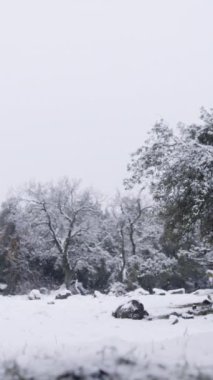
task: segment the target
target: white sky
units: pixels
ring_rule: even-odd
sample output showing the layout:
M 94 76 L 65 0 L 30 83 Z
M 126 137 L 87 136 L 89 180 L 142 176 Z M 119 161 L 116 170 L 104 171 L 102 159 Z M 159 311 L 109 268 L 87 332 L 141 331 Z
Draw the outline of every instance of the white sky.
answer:
M 82 178 L 85 185 L 91 185 L 105 193 L 111 193 L 120 186 L 126 174 L 126 166 L 129 160 L 129 154 L 141 145 L 147 131 L 157 119 L 163 117 L 173 125 L 180 120 L 188 122 L 196 121 L 201 106 L 213 107 L 213 0 L 17 0 L 0 0 L 0 199 L 5 196 L 10 187 L 15 187 L 31 179 L 46 180 L 56 179 L 65 175 L 71 178 Z

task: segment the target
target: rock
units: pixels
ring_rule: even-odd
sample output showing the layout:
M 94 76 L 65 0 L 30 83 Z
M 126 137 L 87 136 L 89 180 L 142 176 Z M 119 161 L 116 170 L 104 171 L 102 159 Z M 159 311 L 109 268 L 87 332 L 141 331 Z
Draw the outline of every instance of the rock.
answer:
M 174 315 L 170 315 L 169 320 L 172 326 L 173 325 L 174 325 L 178 323 L 179 321 L 178 317 Z
M 72 294 L 70 290 L 69 290 L 63 289 L 65 290 L 61 290 L 56 296 L 55 299 L 59 300 L 63 300 L 69 298 Z
M 171 294 L 175 295 L 178 294 L 185 294 L 185 289 L 184 288 L 180 288 L 180 289 L 169 290 L 168 293 Z
M 193 315 L 196 316 L 203 316 L 212 315 L 213 313 L 213 308 L 208 306 L 209 307 L 197 308 L 197 309 L 193 311 Z
M 61 374 L 56 377 L 55 380 L 107 380 L 114 379 L 114 378 L 118 379 L 118 376 L 111 374 L 111 371 L 109 372 L 104 369 L 99 368 L 101 369 L 87 370 L 85 371 L 84 369 L 80 367 L 79 369 L 68 371 Z
M 39 289 L 41 294 L 44 295 L 48 295 L 49 293 L 49 291 L 46 287 L 42 287 Z
M 50 301 L 46 303 L 49 305 L 54 305 L 56 303 L 54 301 Z
M 203 300 L 202 304 L 205 306 L 209 306 L 212 305 L 212 301 L 210 297 L 208 295 L 207 299 Z
M 167 292 L 165 290 L 156 288 L 153 288 L 153 292 L 155 295 L 159 295 L 163 296 L 167 294 Z
M 136 300 L 131 300 L 125 304 L 118 307 L 114 313 L 111 314 L 116 318 L 125 318 L 129 319 L 140 320 L 149 315 L 144 309 L 144 308 L 143 304 Z
M 194 315 L 192 313 L 188 312 L 184 313 L 182 315 L 183 320 L 184 319 L 194 319 Z
M 31 300 L 40 300 L 41 298 L 41 294 L 39 290 L 37 289 L 33 289 L 28 295 L 28 299 Z

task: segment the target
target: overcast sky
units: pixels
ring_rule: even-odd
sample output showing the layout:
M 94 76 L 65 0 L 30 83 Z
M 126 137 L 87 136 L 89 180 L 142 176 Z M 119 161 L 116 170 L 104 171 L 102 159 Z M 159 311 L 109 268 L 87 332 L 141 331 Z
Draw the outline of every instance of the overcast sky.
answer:
M 213 107 L 213 0 L 207 0 L 0 0 L 0 200 L 4 197 L 9 189 L 32 179 L 41 181 L 55 179 L 65 176 L 72 178 L 82 178 L 85 185 L 92 185 L 102 192 L 111 194 L 115 189 L 120 187 L 125 176 L 130 153 L 139 147 L 143 142 L 147 131 L 157 119 L 163 118 L 173 125 L 180 120 L 187 122 L 197 121 L 201 105 L 208 107 Z

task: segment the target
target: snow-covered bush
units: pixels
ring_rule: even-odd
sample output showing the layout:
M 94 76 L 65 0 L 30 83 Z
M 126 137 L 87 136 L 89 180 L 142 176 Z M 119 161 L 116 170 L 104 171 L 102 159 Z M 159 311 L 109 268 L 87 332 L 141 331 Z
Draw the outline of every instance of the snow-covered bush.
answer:
M 38 289 L 34 289 L 29 293 L 28 298 L 30 300 L 40 300 L 41 298 L 41 294 L 39 290 Z
M 118 282 L 113 283 L 111 286 L 110 286 L 108 291 L 109 295 L 115 295 L 116 297 L 124 295 L 127 293 L 127 286 L 125 284 Z
M 164 225 L 164 247 L 170 254 L 175 253 L 181 247 L 188 250 L 193 243 L 195 235 L 199 236 L 199 240 L 205 239 L 212 243 L 213 239 L 213 182 L 212 178 L 213 158 L 213 108 L 209 112 L 202 108 L 201 113 L 201 124 L 186 125 L 179 124 L 179 130 L 173 130 L 162 120 L 156 123 L 150 132 L 149 137 L 141 147 L 132 155 L 132 159 L 128 168 L 131 176 L 126 181 L 126 186 L 130 188 L 136 185 L 148 184 L 149 188 L 158 204 Z
M 161 252 L 152 252 L 149 257 L 144 258 L 143 256 L 133 256 L 128 259 L 127 269 L 127 273 L 128 283 L 133 286 L 137 284 L 151 292 L 153 287 L 166 288 L 167 284 L 175 269 L 177 264 L 176 258 L 169 258 Z

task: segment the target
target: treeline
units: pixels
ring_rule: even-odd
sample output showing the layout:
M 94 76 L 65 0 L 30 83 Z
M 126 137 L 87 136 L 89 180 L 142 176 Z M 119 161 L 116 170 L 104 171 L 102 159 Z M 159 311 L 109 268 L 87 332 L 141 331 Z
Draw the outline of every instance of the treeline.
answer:
M 56 183 L 32 183 L 23 190 L 5 201 L 1 206 L 0 219 L 0 283 L 7 286 L 6 292 L 13 294 L 26 292 L 33 288 L 45 287 L 54 288 L 64 283 L 69 289 L 77 279 L 87 291 L 99 290 L 108 291 L 114 287 L 130 290 L 140 286 L 152 291 L 153 286 L 168 289 L 176 287 L 184 287 L 189 290 L 208 285 L 207 268 L 212 268 L 213 262 L 213 111 L 202 110 L 200 125 L 181 126 L 175 132 L 162 121 L 156 124 L 150 132 L 147 141 L 133 155 L 128 167 L 129 177 L 124 182 L 127 191 L 122 195 L 118 194 L 106 205 L 97 194 L 90 190 L 83 190 L 78 182 L 64 179 Z

